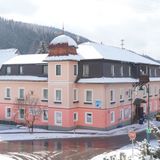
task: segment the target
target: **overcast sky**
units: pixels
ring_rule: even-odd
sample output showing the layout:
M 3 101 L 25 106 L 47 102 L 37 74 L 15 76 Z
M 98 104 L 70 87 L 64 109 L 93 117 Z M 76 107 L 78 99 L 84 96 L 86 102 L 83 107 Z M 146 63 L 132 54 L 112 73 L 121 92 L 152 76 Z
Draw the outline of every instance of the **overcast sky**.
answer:
M 64 22 L 64 30 L 79 34 L 92 40 L 98 42 L 102 42 L 106 44 L 120 47 L 121 39 L 124 39 L 124 47 L 131 50 L 135 51 L 141 54 L 146 54 L 155 58 L 160 59 L 160 0 L 0 0 L 0 16 L 5 18 L 10 19 L 26 22 L 62 28 Z

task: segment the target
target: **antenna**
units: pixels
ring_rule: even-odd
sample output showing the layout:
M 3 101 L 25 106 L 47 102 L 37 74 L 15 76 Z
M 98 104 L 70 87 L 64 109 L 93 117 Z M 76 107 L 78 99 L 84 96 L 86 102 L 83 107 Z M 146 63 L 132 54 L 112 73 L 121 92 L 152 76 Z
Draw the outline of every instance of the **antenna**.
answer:
M 124 49 L 124 39 L 122 39 L 121 42 L 121 48 Z

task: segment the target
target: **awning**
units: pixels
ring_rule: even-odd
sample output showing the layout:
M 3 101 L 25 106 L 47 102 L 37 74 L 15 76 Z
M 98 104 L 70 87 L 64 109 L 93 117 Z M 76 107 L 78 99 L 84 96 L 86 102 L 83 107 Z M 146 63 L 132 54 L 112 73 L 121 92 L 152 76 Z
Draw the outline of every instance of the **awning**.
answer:
M 139 106 L 140 106 L 141 103 L 146 103 L 146 101 L 145 100 L 140 98 L 136 98 L 133 103 L 134 105 Z

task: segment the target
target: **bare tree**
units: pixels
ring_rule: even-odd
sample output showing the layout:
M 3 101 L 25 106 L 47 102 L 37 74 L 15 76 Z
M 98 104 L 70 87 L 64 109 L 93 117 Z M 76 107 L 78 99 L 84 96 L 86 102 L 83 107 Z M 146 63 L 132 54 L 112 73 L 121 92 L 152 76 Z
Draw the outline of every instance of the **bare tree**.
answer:
M 29 132 L 32 133 L 33 133 L 33 128 L 36 121 L 36 120 L 40 119 L 41 115 L 41 108 L 37 105 L 38 103 L 38 98 L 34 96 L 34 94 L 32 91 L 30 92 L 29 93 L 25 95 L 24 99 L 22 99 L 16 98 L 16 103 L 14 107 L 14 120 L 17 124 L 19 123 L 24 125 L 28 127 L 29 128 Z

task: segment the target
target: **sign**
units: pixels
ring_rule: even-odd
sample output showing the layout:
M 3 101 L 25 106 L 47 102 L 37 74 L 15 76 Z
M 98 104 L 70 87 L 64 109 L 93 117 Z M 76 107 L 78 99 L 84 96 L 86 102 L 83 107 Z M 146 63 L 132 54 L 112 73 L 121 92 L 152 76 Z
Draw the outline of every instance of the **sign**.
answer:
M 149 128 L 147 128 L 146 131 L 146 133 L 150 134 L 151 133 L 151 129 Z
M 131 140 L 135 140 L 136 138 L 136 132 L 134 131 L 130 131 L 129 130 L 128 135 L 130 139 Z
M 102 101 L 100 100 L 96 100 L 95 103 L 96 108 L 100 108 L 102 105 Z

